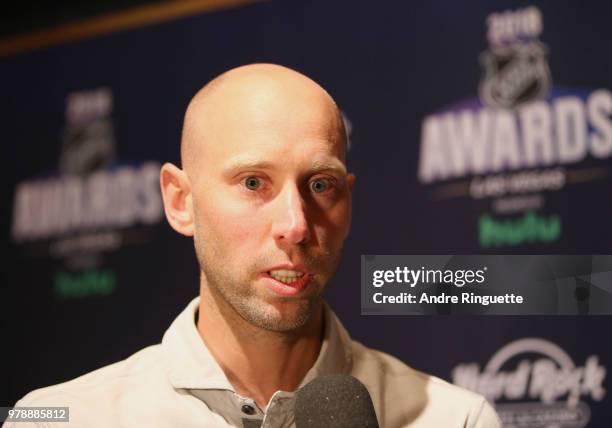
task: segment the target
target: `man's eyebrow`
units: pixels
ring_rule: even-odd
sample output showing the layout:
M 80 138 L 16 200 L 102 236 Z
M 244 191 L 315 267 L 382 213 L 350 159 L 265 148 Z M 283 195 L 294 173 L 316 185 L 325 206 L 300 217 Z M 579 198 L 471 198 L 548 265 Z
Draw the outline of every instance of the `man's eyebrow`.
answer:
M 223 170 L 223 175 L 231 175 L 238 172 L 251 169 L 256 170 L 267 170 L 274 169 L 273 163 L 261 160 L 237 159 L 228 164 Z
M 223 175 L 231 176 L 241 171 L 250 170 L 272 170 L 276 168 L 274 164 L 270 162 L 262 160 L 237 159 L 226 166 L 223 170 Z M 342 162 L 335 160 L 330 161 L 326 160 L 324 161 L 314 161 L 312 165 L 308 168 L 308 173 L 315 173 L 327 171 L 331 171 L 341 175 L 347 175 L 347 170 L 345 166 Z
M 347 175 L 347 170 L 345 166 L 342 162 L 338 161 L 314 161 L 313 165 L 309 169 L 309 171 L 314 173 L 326 171 L 332 171 L 342 175 Z

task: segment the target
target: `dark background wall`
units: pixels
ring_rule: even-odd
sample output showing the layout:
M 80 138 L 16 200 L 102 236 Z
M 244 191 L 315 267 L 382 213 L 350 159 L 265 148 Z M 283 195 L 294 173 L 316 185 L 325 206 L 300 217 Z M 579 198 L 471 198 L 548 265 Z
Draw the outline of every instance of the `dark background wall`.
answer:
M 567 95 L 587 102 L 594 90 L 610 91 L 612 80 L 610 6 L 605 3 L 548 2 L 381 2 L 365 0 L 348 2 L 304 1 L 269 1 L 205 13 L 5 56 L 0 63 L 3 168 L 2 225 L 5 260 L 3 266 L 2 333 L 5 339 L 0 402 L 10 405 L 29 390 L 66 380 L 126 357 L 142 347 L 158 342 L 170 322 L 197 292 L 197 269 L 191 242 L 170 230 L 158 209 L 148 216 L 133 213 L 157 202 L 143 166 L 178 161 L 182 115 L 191 96 L 208 80 L 231 67 L 254 62 L 273 62 L 297 69 L 321 83 L 334 96 L 351 125 L 350 169 L 357 175 L 352 232 L 346 246 L 342 264 L 326 296 L 355 339 L 395 355 L 412 366 L 452 381 L 455 367 L 474 362 L 481 370 L 495 353 L 514 341 L 535 337 L 534 345 L 509 359 L 503 369 L 511 373 L 523 359 L 533 364 L 548 358 L 558 370 L 546 378 L 550 385 L 596 358 L 599 370 L 612 367 L 611 320 L 610 316 L 463 316 L 381 317 L 360 315 L 359 270 L 360 254 L 607 254 L 612 249 L 610 157 L 588 154 L 575 162 L 505 168 L 497 173 L 471 174 L 426 184 L 418 178 L 424 120 L 428 115 L 482 110 L 477 87 L 485 74 L 478 56 L 488 48 L 486 19 L 489 14 L 536 5 L 542 16 L 543 30 L 536 38 L 546 45 L 551 87 L 540 98 L 554 112 L 555 101 Z M 476 199 L 465 190 L 475 178 L 561 168 L 566 179 L 562 187 Z M 609 395 L 591 391 L 611 388 L 610 378 L 604 375 L 597 380 L 582 378 L 581 409 L 590 408 L 589 426 L 607 427 L 612 419 Z M 567 405 L 569 393 L 562 391 L 545 404 L 539 394 L 497 398 L 496 405 L 520 403 L 541 409 Z M 530 238 L 521 223 L 529 213 L 544 223 L 558 221 L 561 227 L 550 239 Z M 482 216 L 508 227 L 511 238 L 487 246 L 483 242 Z M 83 189 L 81 204 L 71 211 L 65 204 L 65 180 L 76 169 Z M 542 354 L 542 343 L 552 343 L 569 356 L 575 367 L 563 369 L 554 356 Z M 495 201 L 513 199 L 529 207 L 508 212 L 497 210 Z M 589 121 L 587 131 L 603 134 L 610 119 L 609 109 L 600 130 Z M 98 223 L 82 218 L 105 207 Z M 112 212 L 125 205 L 136 207 L 124 217 Z M 451 197 L 445 196 L 453 183 L 463 190 Z M 16 227 L 18 215 L 28 215 L 29 223 Z M 559 140 L 559 130 L 552 130 L 552 140 Z M 517 119 L 519 105 L 509 109 Z M 6 34 L 22 31 L 18 24 Z
M 74 0 L 60 0 L 52 3 L 38 0 L 31 0 L 27 2 L 5 2 L 0 17 L 0 36 L 8 38 L 23 34 L 28 34 L 34 31 L 44 31 L 64 25 L 68 25 L 105 14 L 125 12 L 142 6 L 161 5 L 169 2 L 165 0 L 113 0 L 82 2 Z

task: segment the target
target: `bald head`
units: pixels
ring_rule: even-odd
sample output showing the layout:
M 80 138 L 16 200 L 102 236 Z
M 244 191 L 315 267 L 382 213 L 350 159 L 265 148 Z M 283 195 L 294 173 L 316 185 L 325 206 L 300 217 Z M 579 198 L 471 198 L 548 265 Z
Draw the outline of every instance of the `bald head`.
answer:
M 346 133 L 340 111 L 331 96 L 318 84 L 304 75 L 285 67 L 272 64 L 252 64 L 230 70 L 217 77 L 204 86 L 191 100 L 185 114 L 181 144 L 181 158 L 184 170 L 191 176 L 206 158 L 206 153 L 210 145 L 223 144 L 223 139 L 230 134 L 238 138 L 248 139 L 251 133 L 266 132 L 269 127 L 287 132 L 291 130 L 291 126 L 278 126 L 294 122 L 296 127 L 304 120 L 308 126 L 316 125 L 323 134 L 341 150 L 340 159 L 345 159 Z

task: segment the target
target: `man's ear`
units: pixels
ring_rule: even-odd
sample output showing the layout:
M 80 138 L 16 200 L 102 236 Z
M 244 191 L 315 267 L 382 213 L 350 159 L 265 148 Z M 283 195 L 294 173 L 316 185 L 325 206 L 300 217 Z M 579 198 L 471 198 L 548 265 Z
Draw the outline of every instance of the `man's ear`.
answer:
M 194 219 L 193 206 L 190 181 L 185 171 L 170 163 L 165 163 L 162 167 L 160 173 L 160 184 L 166 218 L 173 229 L 186 236 L 193 236 L 194 232 Z

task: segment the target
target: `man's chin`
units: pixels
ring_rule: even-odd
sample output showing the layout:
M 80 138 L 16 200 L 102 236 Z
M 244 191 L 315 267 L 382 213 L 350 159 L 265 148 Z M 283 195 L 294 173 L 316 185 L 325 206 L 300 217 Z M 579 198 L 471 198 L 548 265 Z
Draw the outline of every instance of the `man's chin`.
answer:
M 269 331 L 281 333 L 288 333 L 302 328 L 311 320 L 316 312 L 320 308 L 321 298 L 311 299 L 282 298 L 267 302 L 237 309 L 242 318 L 252 325 Z

